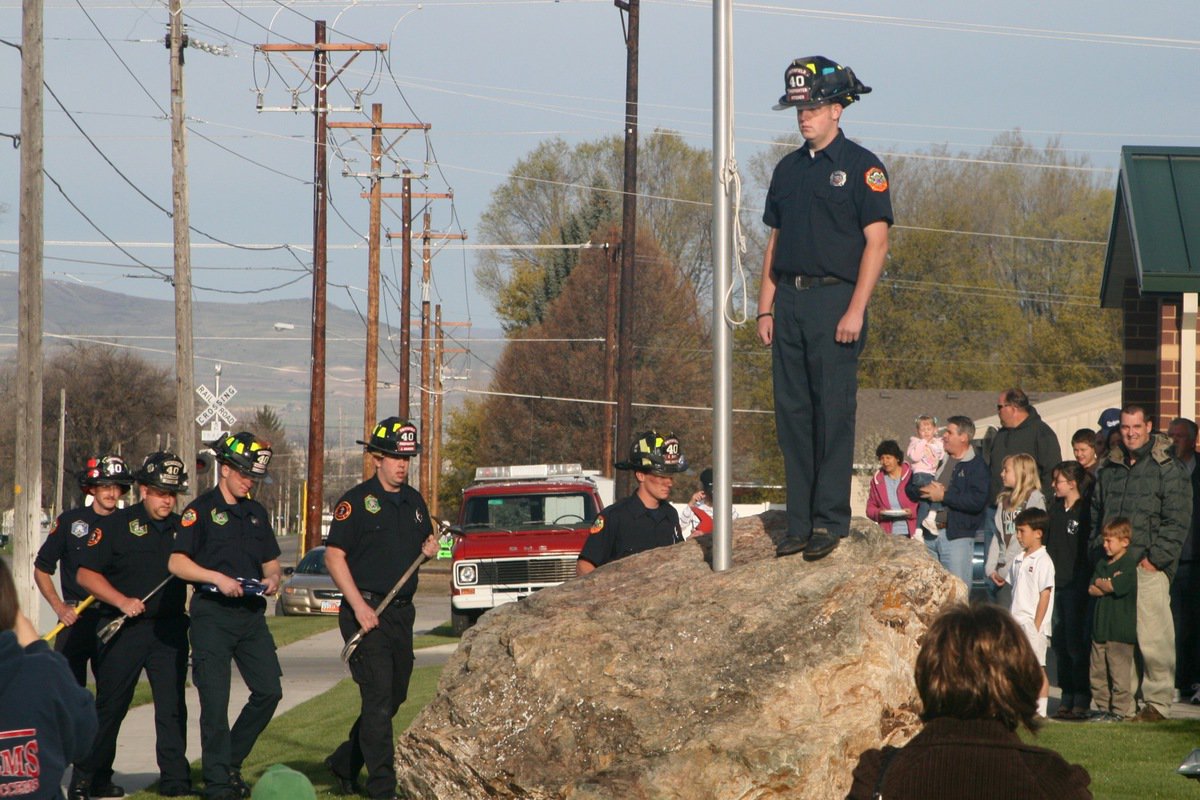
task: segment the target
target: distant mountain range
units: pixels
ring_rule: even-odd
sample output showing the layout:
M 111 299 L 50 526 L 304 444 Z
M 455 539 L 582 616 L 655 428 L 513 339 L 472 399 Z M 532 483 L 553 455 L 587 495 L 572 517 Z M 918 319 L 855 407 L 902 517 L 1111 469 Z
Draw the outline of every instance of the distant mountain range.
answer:
M 228 405 L 240 421 L 246 421 L 262 405 L 273 406 L 287 427 L 289 439 L 303 439 L 307 436 L 311 348 L 311 301 L 304 299 L 244 303 L 197 302 L 193 309 L 195 381 L 215 390 L 214 366 L 222 364 L 221 387 L 236 386 L 237 394 Z M 174 368 L 174 303 L 141 298 L 93 287 L 57 281 L 44 281 L 45 356 L 52 359 L 54 349 L 74 343 L 94 342 L 133 350 L 156 365 Z M 329 304 L 326 325 L 326 430 L 330 441 L 344 440 L 349 447 L 362 430 L 365 321 L 357 312 Z M 446 389 L 485 388 L 491 379 L 490 364 L 496 363 L 503 345 L 495 341 L 468 344 L 463 327 L 447 330 L 456 341 L 446 343 L 448 348 L 470 348 L 469 356 L 458 354 L 446 358 L 449 373 L 467 379 L 453 381 Z M 380 331 L 379 380 L 390 385 L 378 388 L 378 416 L 392 415 L 397 411 L 399 330 L 383 326 Z M 18 275 L 10 271 L 0 273 L 0 355 L 15 359 L 18 306 Z M 419 381 L 419 315 L 413 314 L 411 381 Z M 503 337 L 498 330 L 475 330 L 469 337 L 493 340 Z M 447 395 L 447 408 L 463 402 L 461 392 Z M 414 404 L 421 395 L 415 389 L 409 393 Z M 197 397 L 197 414 L 205 406 Z

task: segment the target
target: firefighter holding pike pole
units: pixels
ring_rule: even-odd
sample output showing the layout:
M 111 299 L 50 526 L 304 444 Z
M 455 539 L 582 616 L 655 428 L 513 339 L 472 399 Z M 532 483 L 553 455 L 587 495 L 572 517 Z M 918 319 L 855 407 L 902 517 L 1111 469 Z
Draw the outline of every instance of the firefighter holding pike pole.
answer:
M 109 454 L 88 460 L 83 471 L 78 475 L 80 488 L 93 499 L 89 506 L 62 512 L 55 521 L 46 540 L 37 553 L 34 565 L 34 582 L 59 619 L 61 632 L 47 638 L 53 639 L 55 649 L 66 657 L 73 675 L 80 686 L 86 686 L 89 661 L 94 677 L 97 667 L 96 623 L 99 609 L 87 600 L 87 592 L 75 581 L 80 555 L 97 529 L 102 537 L 106 518 L 118 509 L 119 502 L 133 482 L 129 468 L 119 456 Z M 52 578 L 60 565 L 61 598 L 55 589 Z
M 346 492 L 335 507 L 325 555 L 327 569 L 343 595 L 339 616 L 339 628 L 348 644 L 361 629 L 362 634 L 347 663 L 361 693 L 361 710 L 346 739 L 324 762 L 335 778 L 334 787 L 339 794 L 357 794 L 359 772 L 365 766 L 367 771 L 366 790 L 369 797 L 390 800 L 396 796 L 392 719 L 406 698 L 413 665 L 414 594 L 418 584 L 417 566 L 435 555 L 438 548 L 429 511 L 419 492 L 406 483 L 411 457 L 421 451 L 415 424 L 391 416 L 376 425 L 368 441 L 358 441 L 374 459 L 376 475 Z M 394 588 L 394 597 L 384 605 L 384 601 Z
M 247 431 L 221 437 L 214 445 L 219 466 L 218 485 L 194 499 L 184 511 L 169 564 L 170 572 L 196 586 L 190 606 L 190 635 L 193 657 L 193 681 L 199 693 L 201 746 L 205 797 L 209 800 L 234 800 L 251 797 L 251 790 L 241 776 L 242 765 L 282 699 L 281 670 L 274 641 L 265 621 L 266 597 L 276 594 L 281 578 L 280 551 L 265 507 L 249 496 L 257 481 L 265 477 L 272 454 L 270 444 Z M 235 662 L 251 694 L 231 727 L 228 712 L 231 684 L 231 662 Z
M 176 495 L 187 488 L 187 474 L 182 459 L 170 452 L 150 453 L 135 476 L 141 502 L 113 514 L 106 522 L 101 533 L 90 538 L 81 555 L 77 578 L 81 586 L 97 598 L 99 610 L 96 704 L 99 727 L 88 756 L 76 763 L 68 795 L 69 800 L 123 796 L 123 790 L 112 782 L 118 734 L 142 671 L 146 672 L 153 696 L 160 795 L 182 796 L 191 794 L 189 763 L 186 757 L 186 706 L 184 698 L 188 645 L 185 606 L 186 586 L 167 570 L 181 516 L 175 512 Z

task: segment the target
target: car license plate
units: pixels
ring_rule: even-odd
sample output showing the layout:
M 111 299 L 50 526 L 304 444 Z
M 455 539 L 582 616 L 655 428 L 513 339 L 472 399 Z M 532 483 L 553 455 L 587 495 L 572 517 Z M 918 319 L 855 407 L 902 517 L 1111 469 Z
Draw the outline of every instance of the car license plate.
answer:
M 334 599 L 332 600 L 322 600 L 320 609 L 322 613 L 338 613 L 340 609 L 340 600 Z

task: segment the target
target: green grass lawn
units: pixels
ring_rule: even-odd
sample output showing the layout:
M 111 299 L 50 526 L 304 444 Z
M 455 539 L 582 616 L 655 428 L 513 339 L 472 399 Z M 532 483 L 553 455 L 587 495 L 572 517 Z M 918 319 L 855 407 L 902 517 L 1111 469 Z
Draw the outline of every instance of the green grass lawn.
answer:
M 1149 800 L 1153 798 L 1179 798 L 1200 797 L 1200 785 L 1175 774 L 1175 770 L 1193 748 L 1200 746 L 1200 720 L 1179 720 L 1151 724 L 1133 723 L 1104 724 L 1096 723 L 1047 723 L 1036 737 L 1024 737 L 1035 744 L 1058 751 L 1068 762 L 1082 764 L 1092 777 L 1091 789 L 1094 796 L 1106 800 Z
M 331 792 L 330 778 L 322 762 L 344 738 L 358 713 L 359 699 L 357 688 L 351 679 L 345 679 L 327 692 L 275 718 L 260 738 L 243 767 L 244 776 L 252 785 L 266 768 L 276 763 L 284 763 L 308 775 L 318 792 L 318 798 L 337 798 Z M 413 673 L 408 699 L 395 718 L 394 726 L 397 733 L 406 729 L 416 715 L 434 696 L 441 666 L 417 668 Z M 149 791 L 129 795 L 136 800 L 154 800 L 159 796 Z M 194 786 L 201 786 L 199 761 L 192 764 Z

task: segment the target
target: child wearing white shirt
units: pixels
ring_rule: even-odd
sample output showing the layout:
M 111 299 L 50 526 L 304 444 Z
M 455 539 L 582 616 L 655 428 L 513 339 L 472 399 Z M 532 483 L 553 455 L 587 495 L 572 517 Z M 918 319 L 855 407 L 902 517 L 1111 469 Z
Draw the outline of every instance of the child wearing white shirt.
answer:
M 1055 575 L 1053 563 L 1042 542 L 1049 524 L 1049 515 L 1042 509 L 1028 508 L 1018 514 L 1015 520 L 1017 537 L 1023 551 L 1012 560 L 1007 579 L 1012 588 L 1011 613 L 1029 639 L 1043 669 L 1043 684 L 1039 694 L 1038 712 L 1041 717 L 1047 717 L 1049 684 L 1045 672 L 1045 660 L 1051 629 Z

